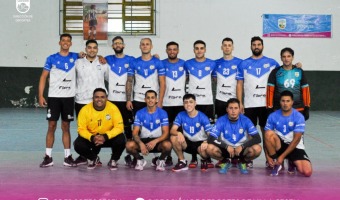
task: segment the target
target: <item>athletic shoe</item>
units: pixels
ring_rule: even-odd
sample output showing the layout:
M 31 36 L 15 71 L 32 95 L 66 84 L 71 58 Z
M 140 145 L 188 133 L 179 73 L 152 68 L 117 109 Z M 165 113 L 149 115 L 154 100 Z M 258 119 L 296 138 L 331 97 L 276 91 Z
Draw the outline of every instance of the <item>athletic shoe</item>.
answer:
M 253 168 L 253 161 L 252 160 L 250 161 L 246 161 L 246 164 L 247 168 Z
M 135 167 L 137 163 L 137 159 L 135 158 L 134 157 L 130 165 L 130 168 L 135 168 Z
M 47 155 L 45 155 L 45 156 L 42 163 L 40 165 L 41 168 L 50 167 L 48 166 L 53 166 L 54 162 L 53 164 L 53 160 L 52 157 L 51 157 Z
M 157 162 L 159 159 L 159 157 L 157 156 L 153 158 L 151 164 L 152 167 L 156 167 L 157 166 Z
M 288 159 L 287 162 L 288 160 L 288 172 L 287 170 L 288 174 L 295 174 L 296 166 L 293 161 L 292 161 Z
M 75 162 L 77 166 L 82 165 L 87 165 L 88 163 L 86 158 L 82 156 L 78 156 L 75 161 Z
M 271 172 L 270 176 L 278 176 L 279 175 L 279 171 L 282 169 L 282 165 L 274 165 L 274 166 Z
M 137 163 L 135 167 L 135 170 L 142 171 L 144 167 L 147 163 L 144 159 L 140 160 L 137 160 Z
M 126 166 L 130 166 L 132 162 L 131 156 L 129 155 L 127 155 L 124 157 L 125 163 Z
M 173 164 L 172 158 L 169 154 L 169 157 L 168 155 L 165 161 L 165 166 L 172 166 Z
M 178 162 L 172 169 L 172 171 L 176 172 L 179 171 L 188 170 L 187 163 L 187 161 L 183 162 L 182 161 L 178 161 Z
M 66 158 L 64 158 L 64 162 L 63 165 L 65 166 L 72 167 L 76 167 L 77 165 L 72 157 L 72 155 L 70 155 Z
M 157 160 L 157 164 L 158 162 L 156 169 L 158 171 L 165 171 L 165 160 Z
M 118 167 L 118 163 L 114 160 L 110 160 L 108 164 L 109 164 L 109 168 L 112 172 L 113 171 L 118 169 L 117 165 Z
M 201 171 L 205 172 L 206 171 L 208 170 L 208 164 L 207 160 L 201 160 Z
M 94 169 L 100 161 L 100 159 L 98 155 L 94 160 L 88 160 L 88 164 L 87 169 Z
M 207 164 L 208 168 L 214 168 L 214 164 L 210 157 L 205 160 L 207 160 Z
M 228 171 L 232 166 L 232 165 L 229 159 L 226 161 L 228 162 L 222 163 L 218 166 L 220 167 L 219 173 L 222 174 L 226 174 Z
M 189 163 L 189 168 L 196 168 L 198 163 L 197 160 L 191 160 L 190 165 Z
M 241 174 L 248 174 L 249 173 L 247 169 L 246 163 L 241 163 L 241 161 L 238 165 L 239 171 L 240 169 Z

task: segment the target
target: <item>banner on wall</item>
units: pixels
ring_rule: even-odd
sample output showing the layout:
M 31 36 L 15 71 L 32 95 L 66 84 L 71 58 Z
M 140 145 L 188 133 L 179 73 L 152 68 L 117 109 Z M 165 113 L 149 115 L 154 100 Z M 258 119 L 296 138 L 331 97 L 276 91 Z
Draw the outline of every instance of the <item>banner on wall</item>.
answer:
M 331 15 L 321 15 L 299 14 L 263 14 L 263 37 L 281 37 L 302 38 L 331 38 Z
M 83 3 L 83 36 L 84 40 L 94 39 L 97 40 L 107 40 L 108 36 L 107 32 L 108 22 L 108 4 L 107 0 L 83 0 L 82 5 Z

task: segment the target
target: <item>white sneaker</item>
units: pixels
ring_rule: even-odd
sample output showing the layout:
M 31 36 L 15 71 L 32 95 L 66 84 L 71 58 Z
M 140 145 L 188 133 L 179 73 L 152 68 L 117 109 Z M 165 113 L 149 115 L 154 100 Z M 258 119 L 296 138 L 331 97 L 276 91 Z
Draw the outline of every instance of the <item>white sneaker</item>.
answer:
M 165 160 L 158 160 L 157 164 L 158 162 L 156 169 L 158 171 L 164 171 L 165 169 Z
M 147 163 L 144 159 L 140 160 L 137 160 L 136 167 L 135 165 L 135 170 L 137 170 L 142 171 L 144 167 Z
M 110 167 L 110 171 L 111 169 L 113 171 L 118 169 L 117 165 L 118 165 L 116 161 L 114 160 L 110 160 L 112 161 L 108 163 L 110 163 L 109 169 Z

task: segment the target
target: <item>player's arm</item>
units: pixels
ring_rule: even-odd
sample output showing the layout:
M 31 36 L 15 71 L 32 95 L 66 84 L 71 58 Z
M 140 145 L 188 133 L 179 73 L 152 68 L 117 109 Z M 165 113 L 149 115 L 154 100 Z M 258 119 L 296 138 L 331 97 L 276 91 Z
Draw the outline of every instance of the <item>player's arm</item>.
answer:
M 49 71 L 44 69 L 43 69 L 42 73 L 40 77 L 39 84 L 39 91 L 38 95 L 39 101 L 39 105 L 43 107 L 46 107 L 47 103 L 43 95 L 44 95 L 44 91 L 46 83 L 47 78 L 49 74 Z
M 276 75 L 276 70 L 274 69 L 270 74 L 268 79 L 266 95 L 266 105 L 267 109 L 273 109 L 274 99 L 274 95 L 276 79 L 275 77 Z
M 126 108 L 131 111 L 133 109 L 132 100 L 132 92 L 133 80 L 133 76 L 129 76 L 127 77 L 126 88 L 126 97 L 127 101 L 126 104 Z
M 165 76 L 161 75 L 163 76 L 159 76 L 159 96 L 158 107 L 162 107 L 163 103 L 164 96 L 165 92 L 166 85 Z

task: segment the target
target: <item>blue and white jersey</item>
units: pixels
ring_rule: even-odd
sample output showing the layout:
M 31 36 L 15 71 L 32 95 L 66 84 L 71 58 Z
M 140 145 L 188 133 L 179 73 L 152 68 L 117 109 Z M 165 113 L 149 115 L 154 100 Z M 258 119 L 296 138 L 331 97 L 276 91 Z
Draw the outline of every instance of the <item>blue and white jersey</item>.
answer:
M 266 97 L 267 83 L 270 72 L 275 68 L 280 66 L 275 60 L 264 56 L 259 59 L 254 59 L 250 57 L 241 62 L 238 67 L 238 71 L 236 77 L 237 80 L 244 80 L 244 104 L 245 108 L 258 107 L 266 107 Z
M 132 60 L 134 60 L 134 57 L 126 55 L 122 58 L 118 58 L 114 55 L 110 55 L 105 57 L 106 61 L 109 66 L 109 85 L 108 98 L 110 101 L 114 101 L 125 102 L 126 100 L 126 85 L 128 69 Z
M 203 113 L 199 111 L 198 110 L 198 114 L 194 117 L 193 118 L 188 115 L 186 111 L 181 111 L 176 117 L 173 123 L 178 126 L 182 127 L 184 136 L 189 139 L 189 140 L 194 142 L 207 140 L 208 136 L 207 134 L 211 131 L 211 125 L 209 120 L 207 116 Z
M 195 94 L 196 98 L 197 105 L 209 105 L 213 104 L 212 85 L 212 73 L 216 66 L 215 61 L 212 60 L 207 58 L 204 62 L 199 62 L 194 58 L 185 62 L 185 69 L 187 70 L 189 77 L 188 89 L 188 93 Z
M 139 126 L 141 131 L 140 136 L 140 138 L 157 138 L 161 136 L 162 134 L 162 127 L 165 126 L 169 126 L 168 117 L 167 112 L 162 109 L 158 107 L 157 107 L 155 112 L 153 113 L 149 113 L 147 109 L 147 107 L 146 107 L 137 111 L 136 116 L 135 114 L 134 126 Z
M 212 76 L 217 78 L 216 95 L 216 99 L 226 102 L 227 101 L 231 98 L 236 98 L 236 90 L 237 80 L 236 82 L 237 67 L 242 61 L 242 59 L 235 57 L 234 58 L 230 60 L 225 60 L 223 57 L 215 61 L 216 63 L 216 67 L 214 71 L 213 72 Z
M 79 104 L 87 104 L 93 101 L 93 91 L 97 88 L 102 88 L 106 89 L 105 84 L 105 80 L 108 80 L 108 70 L 109 66 L 106 64 L 101 64 L 98 57 L 96 57 L 92 62 L 86 59 L 87 58 L 82 58 L 77 60 L 75 65 L 76 71 L 76 87 L 75 102 Z
M 283 116 L 282 113 L 281 109 L 278 110 L 270 114 L 267 120 L 266 127 L 265 125 L 265 130 L 273 130 L 284 142 L 288 144 L 292 142 L 294 135 L 294 133 L 301 133 L 303 134 L 305 130 L 305 121 L 304 117 L 301 113 L 294 109 L 291 110 L 293 110 L 290 116 Z M 305 147 L 303 141 L 303 137 L 302 137 L 299 143 L 296 147 L 296 148 L 301 149 L 305 149 Z
M 185 61 L 181 59 L 178 60 L 178 62 L 174 63 L 169 62 L 168 59 L 163 59 L 162 62 L 165 69 L 166 84 L 166 88 L 164 97 L 163 102 L 163 106 L 181 106 L 183 105 L 183 101 L 182 99 L 185 93 L 186 73 L 184 66 Z
M 135 101 L 144 102 L 145 95 L 146 91 L 150 90 L 154 90 L 155 91 L 159 94 L 159 76 L 164 76 L 165 74 L 165 68 L 164 68 L 162 63 L 158 58 L 154 57 L 147 61 L 142 60 L 141 56 L 140 58 L 135 59 L 131 62 L 130 66 L 128 69 L 128 76 L 134 76 L 135 78 L 134 87 L 133 92 L 134 90 L 134 99 Z
M 225 142 L 228 146 L 237 147 L 243 144 L 248 140 L 248 136 L 258 134 L 258 132 L 256 128 L 253 124 L 250 119 L 242 114 L 240 114 L 238 120 L 234 122 L 230 121 L 227 114 L 218 118 L 214 126 L 213 127 L 210 135 L 216 138 L 220 138 L 221 141 Z
M 48 57 L 45 63 L 44 69 L 49 71 L 49 84 L 48 97 L 74 97 L 75 95 L 76 80 L 75 79 L 75 62 L 78 58 L 78 53 L 69 52 L 68 56 L 63 56 L 58 53 L 53 54 Z

